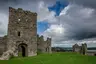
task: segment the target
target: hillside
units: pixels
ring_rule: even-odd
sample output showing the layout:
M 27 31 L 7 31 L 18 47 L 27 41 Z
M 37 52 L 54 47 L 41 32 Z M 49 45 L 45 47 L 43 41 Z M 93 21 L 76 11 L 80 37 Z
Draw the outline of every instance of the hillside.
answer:
M 41 54 L 37 56 L 32 57 L 18 58 L 14 58 L 10 60 L 7 61 L 3 60 L 5 61 L 0 61 L 0 64 L 96 64 L 96 56 L 88 56 L 82 55 L 75 53 L 53 53 L 51 54 Z

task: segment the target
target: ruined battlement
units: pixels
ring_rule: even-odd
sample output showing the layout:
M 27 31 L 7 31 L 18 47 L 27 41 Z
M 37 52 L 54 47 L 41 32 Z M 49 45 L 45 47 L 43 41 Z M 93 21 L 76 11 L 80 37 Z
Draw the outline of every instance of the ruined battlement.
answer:
M 48 37 L 47 36 L 47 40 L 45 41 L 51 42 L 52 39 Z
M 42 51 L 40 52 L 46 52 L 50 53 L 51 51 L 51 38 L 47 38 L 46 42 L 45 40 L 44 42 L 44 37 L 42 36 L 39 37 L 39 35 L 37 35 L 37 13 L 24 10 L 21 8 L 16 9 L 11 7 L 9 7 L 9 18 L 8 29 L 7 36 L 0 38 L 0 48 L 1 46 L 0 50 L 0 54 L 2 54 L 6 49 L 6 51 L 2 56 L 6 57 L 5 56 L 7 55 L 7 59 L 9 59 L 10 55 L 11 54 L 15 56 L 19 56 L 19 53 L 22 53 L 23 58 L 25 56 L 33 56 L 37 55 L 38 49 Z M 2 58 L 5 59 L 6 59 L 6 58 Z M 11 53 L 10 51 L 11 49 Z
M 11 7 L 9 7 L 9 13 L 13 13 L 11 12 L 16 13 L 20 13 L 27 14 L 30 15 L 28 14 L 32 15 L 37 16 L 37 13 L 35 12 L 26 11 L 21 8 L 16 9 Z
M 47 37 L 47 40 L 45 42 L 44 37 L 45 36 L 41 36 L 37 35 L 37 43 L 38 49 L 42 51 L 43 52 L 47 52 L 51 53 L 51 38 Z
M 73 52 L 78 52 L 85 55 L 87 51 L 87 44 L 85 43 L 80 46 L 77 44 L 73 45 Z
M 38 41 L 41 40 L 47 42 L 51 42 L 51 38 L 47 37 L 46 41 L 44 40 L 44 36 L 42 34 L 41 36 L 37 35 Z
M 18 46 L 24 45 L 24 47 L 28 48 L 26 50 L 27 54 L 26 52 L 24 56 L 30 56 L 37 55 L 37 36 L 36 38 L 37 34 L 37 13 L 32 12 L 24 10 L 21 8 L 15 9 L 11 7 L 9 7 L 9 21 L 8 26 L 8 30 L 7 34 L 8 32 L 8 37 L 7 48 L 9 51 L 12 47 L 17 48 L 18 48 Z M 17 53 L 20 51 L 16 50 L 16 55 L 19 55 Z

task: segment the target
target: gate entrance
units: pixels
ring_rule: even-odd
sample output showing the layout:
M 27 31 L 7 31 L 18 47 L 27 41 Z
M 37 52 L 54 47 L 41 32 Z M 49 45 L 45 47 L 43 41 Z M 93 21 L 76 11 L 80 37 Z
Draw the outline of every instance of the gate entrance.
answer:
M 18 56 L 22 56 L 23 57 L 27 56 L 27 52 L 28 54 L 27 49 L 27 44 L 21 43 L 23 44 L 19 44 L 18 49 L 19 49 L 18 52 Z

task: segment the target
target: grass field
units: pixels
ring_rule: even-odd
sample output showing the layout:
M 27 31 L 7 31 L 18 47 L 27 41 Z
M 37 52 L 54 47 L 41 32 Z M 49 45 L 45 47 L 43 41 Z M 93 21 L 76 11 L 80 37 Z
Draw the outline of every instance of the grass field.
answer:
M 6 60 L 0 61 L 0 64 L 96 64 L 96 56 L 88 56 L 82 55 L 75 53 L 53 53 L 51 54 L 41 54 L 37 56 L 31 57 L 27 57 L 21 58 L 23 57 L 19 58 L 21 57 L 10 59 L 11 60 Z

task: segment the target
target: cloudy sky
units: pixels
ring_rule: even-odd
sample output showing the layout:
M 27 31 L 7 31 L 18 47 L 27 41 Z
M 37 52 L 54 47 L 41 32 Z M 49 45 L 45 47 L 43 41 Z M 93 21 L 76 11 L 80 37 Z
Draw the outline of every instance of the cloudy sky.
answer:
M 47 38 L 45 37 L 51 37 L 52 39 L 52 46 L 69 47 L 71 47 L 73 44 L 78 43 L 78 44 L 87 43 L 88 45 L 88 47 L 96 47 L 96 0 L 0 0 L 0 35 L 1 37 L 7 34 L 8 18 L 9 14 L 8 16 L 8 10 L 9 6 L 13 7 L 17 9 L 18 8 L 23 8 L 24 10 L 28 10 L 33 12 L 37 12 L 38 14 L 37 25 L 38 23 L 37 29 L 38 27 L 38 32 L 36 32 L 40 35 L 44 35 L 45 39 Z

